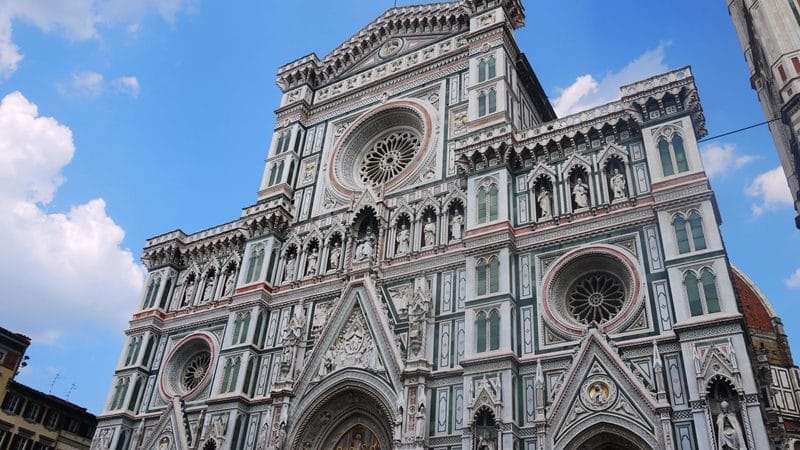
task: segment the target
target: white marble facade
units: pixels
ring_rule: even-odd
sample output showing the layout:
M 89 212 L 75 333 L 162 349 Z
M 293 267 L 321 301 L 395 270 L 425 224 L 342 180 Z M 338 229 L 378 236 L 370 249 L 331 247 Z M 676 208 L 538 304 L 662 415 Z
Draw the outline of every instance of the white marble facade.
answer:
M 324 58 L 311 55 L 280 68 L 277 81 L 283 95 L 257 201 L 236 220 L 190 236 L 179 231 L 149 239 L 143 252 L 151 274 L 110 388 L 108 407 L 101 416 L 95 448 L 298 449 L 358 448 L 383 449 L 582 449 L 614 444 L 643 449 L 670 448 L 766 448 L 766 434 L 713 199 L 696 143 L 706 132 L 691 69 L 687 67 L 620 88 L 622 100 L 559 119 L 513 41 L 512 31 L 525 23 L 520 1 L 465 1 L 393 8 Z

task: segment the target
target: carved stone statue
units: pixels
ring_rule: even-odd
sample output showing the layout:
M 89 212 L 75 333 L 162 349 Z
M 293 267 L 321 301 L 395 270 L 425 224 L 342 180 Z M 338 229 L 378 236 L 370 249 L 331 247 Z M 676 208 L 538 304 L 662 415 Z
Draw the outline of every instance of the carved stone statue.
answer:
M 284 281 L 291 281 L 295 279 L 296 271 L 296 258 L 294 254 L 288 254 L 285 264 L 285 272 Z
M 335 242 L 331 247 L 329 251 L 328 264 L 328 269 L 333 270 L 338 269 L 341 257 L 341 243 Z
M 183 298 L 181 302 L 181 306 L 188 306 L 193 300 L 195 292 L 195 287 L 196 289 L 194 278 L 189 278 L 186 282 Z
M 424 225 L 423 230 L 423 246 L 431 246 L 435 245 L 436 225 L 432 218 L 428 217 Z
M 716 422 L 718 433 L 718 450 L 745 450 L 747 449 L 741 428 L 737 418 L 735 414 L 729 411 L 729 403 L 723 400 L 720 405 L 721 412 L 717 417 Z
M 99 443 L 99 448 L 103 450 L 109 449 L 113 435 L 113 430 L 109 429 L 105 429 L 100 432 L 98 437 Z
M 356 249 L 354 260 L 356 263 L 360 262 L 369 261 L 374 258 L 375 248 L 375 236 L 372 231 L 368 231 L 364 237 L 360 241 Z
M 316 333 L 320 331 L 327 321 L 329 316 L 331 307 L 330 303 L 321 303 L 316 306 L 312 323 L 312 332 Z
M 482 435 L 479 439 L 477 446 L 478 450 L 496 450 L 497 446 L 495 439 Z
M 213 299 L 214 289 L 214 276 L 210 274 L 206 276 L 206 277 L 203 289 L 202 300 L 203 302 L 207 302 Z
M 311 276 L 316 275 L 317 271 L 317 264 L 319 253 L 315 247 L 309 254 L 307 258 L 307 264 L 306 275 Z
M 424 439 L 425 435 L 425 406 L 421 403 L 415 415 L 415 419 L 416 421 L 415 426 L 416 438 L 419 440 Z
M 396 255 L 401 256 L 407 254 L 410 250 L 410 232 L 407 225 L 405 223 L 401 225 L 400 231 L 398 231 L 396 240 L 397 242 L 397 246 Z
M 588 207 L 589 202 L 589 198 L 588 196 L 589 192 L 588 185 L 583 181 L 582 177 L 578 177 L 572 187 L 572 195 L 577 208 L 584 208 Z
M 233 294 L 236 282 L 235 276 L 235 272 L 232 270 L 228 272 L 226 281 L 225 283 L 223 295 L 228 296 Z
M 279 429 L 276 431 L 274 441 L 276 449 L 283 449 L 284 447 L 287 435 L 286 430 L 286 423 L 282 421 L 279 426 Z
M 610 183 L 612 188 L 613 196 L 613 200 L 621 199 L 626 197 L 626 181 L 624 176 L 620 174 L 619 170 L 615 168 L 613 171 L 613 175 L 610 179 Z
M 457 211 L 456 211 L 450 222 L 450 228 L 452 239 L 456 240 L 460 240 L 462 237 L 463 220 L 463 216 Z
M 541 212 L 541 218 L 548 218 L 552 216 L 551 195 L 549 191 L 546 187 L 542 187 L 537 198 L 537 202 L 540 208 Z
M 405 417 L 404 416 L 405 400 L 404 396 L 401 392 L 397 400 L 395 410 L 394 432 L 394 436 L 393 438 L 395 442 L 402 442 L 402 433 L 403 425 Z

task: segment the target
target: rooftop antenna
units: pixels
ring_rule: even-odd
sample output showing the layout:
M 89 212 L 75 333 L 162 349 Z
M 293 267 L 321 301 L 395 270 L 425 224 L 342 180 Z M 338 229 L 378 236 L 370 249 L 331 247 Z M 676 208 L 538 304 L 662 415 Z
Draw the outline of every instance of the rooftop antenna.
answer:
M 65 396 L 65 400 L 69 400 L 69 398 L 71 394 L 76 388 L 77 387 L 75 383 L 72 383 L 68 389 Z
M 60 372 L 56 372 L 56 373 L 52 379 L 49 387 L 48 394 L 52 394 L 53 389 L 56 382 L 59 378 L 60 376 Z

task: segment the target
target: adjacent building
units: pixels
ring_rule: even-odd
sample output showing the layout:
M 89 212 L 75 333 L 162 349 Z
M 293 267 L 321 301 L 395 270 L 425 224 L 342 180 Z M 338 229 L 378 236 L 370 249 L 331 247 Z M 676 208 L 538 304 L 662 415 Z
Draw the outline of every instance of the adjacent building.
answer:
M 392 8 L 322 59 L 312 54 L 280 67 L 277 81 L 282 97 L 256 202 L 244 207 L 240 218 L 191 235 L 176 230 L 147 240 L 142 257 L 150 273 L 137 311 L 133 317 L 92 446 L 98 449 L 525 449 L 750 449 L 797 448 L 798 377 L 780 323 L 764 297 L 729 261 L 720 232 L 720 216 L 696 142 L 707 133 L 692 70 L 686 67 L 620 87 L 620 100 L 565 117 L 556 116 L 532 68 L 513 37 L 526 18 L 520 0 L 464 1 Z
M 14 377 L 23 363 L 25 352 L 31 341 L 25 336 L 0 328 L 0 386 L 0 450 L 74 450 L 89 449 L 97 421 L 95 417 L 84 408 L 52 395 L 38 391 L 15 381 Z
M 795 219 L 796 226 L 800 228 L 800 137 L 800 4 L 795 0 L 776 0 L 770 1 L 748 0 L 727 0 L 728 8 L 741 43 L 751 74 L 751 86 L 757 91 L 759 100 L 762 106 L 787 179 L 795 208 L 799 215 Z

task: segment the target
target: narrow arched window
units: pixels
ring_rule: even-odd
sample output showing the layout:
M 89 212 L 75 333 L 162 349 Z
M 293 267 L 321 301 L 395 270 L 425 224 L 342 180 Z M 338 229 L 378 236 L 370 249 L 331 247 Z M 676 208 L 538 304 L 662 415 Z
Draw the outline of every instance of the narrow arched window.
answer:
M 172 278 L 168 278 L 164 287 L 159 304 L 159 308 L 163 309 L 166 307 L 172 285 Z
M 669 144 L 665 139 L 661 139 L 658 144 L 659 154 L 661 162 L 662 170 L 664 176 L 670 176 L 674 174 L 674 170 L 673 165 Z
M 672 146 L 674 151 L 676 164 L 678 172 L 684 172 L 689 170 L 688 163 L 686 157 L 683 140 L 681 136 L 676 134 L 673 138 L 672 142 Z
M 481 91 L 478 96 L 478 116 L 481 117 L 486 115 L 487 113 L 487 96 L 485 91 Z
M 477 261 L 476 268 L 476 275 L 477 295 L 485 295 L 487 292 L 487 264 L 486 260 L 481 258 Z
M 485 78 L 489 79 L 494 78 L 496 75 L 496 60 L 494 56 L 492 56 L 488 58 L 487 65 L 487 77 Z
M 499 268 L 499 261 L 497 257 L 492 257 L 489 261 L 489 284 L 488 288 L 490 293 L 495 293 L 499 291 L 499 281 L 500 277 Z
M 488 93 L 488 104 L 487 109 L 489 114 L 496 112 L 497 108 L 497 104 L 496 93 L 495 89 L 490 89 Z
M 478 82 L 482 82 L 486 80 L 487 78 L 487 62 L 485 59 L 481 59 L 478 64 Z
M 487 317 L 485 312 L 481 312 L 477 314 L 476 323 L 476 352 L 486 352 Z
M 701 276 L 701 281 L 703 288 L 703 292 L 705 299 L 706 311 L 709 313 L 713 313 L 720 312 L 720 308 L 718 295 L 715 282 L 715 278 L 712 272 L 708 269 L 703 269 Z
M 673 220 L 673 225 L 675 232 L 679 253 L 686 253 L 691 251 L 689 243 L 688 235 L 686 229 L 686 225 L 684 217 L 678 214 Z
M 701 216 L 697 211 L 692 211 L 688 216 L 692 239 L 695 251 L 700 250 L 706 249 L 706 243 L 703 230 Z
M 496 185 L 492 184 L 489 189 L 488 193 L 489 213 L 489 221 L 493 221 L 498 219 L 498 205 L 499 201 L 498 196 L 498 189 Z
M 685 275 L 684 280 L 690 312 L 691 316 L 695 316 L 703 314 L 703 308 L 698 284 L 698 280 L 694 273 L 689 272 Z
M 500 316 L 498 310 L 493 310 L 489 316 L 489 350 L 498 350 L 500 345 Z
M 487 191 L 485 187 L 480 187 L 477 192 L 477 223 L 483 223 L 487 221 Z

